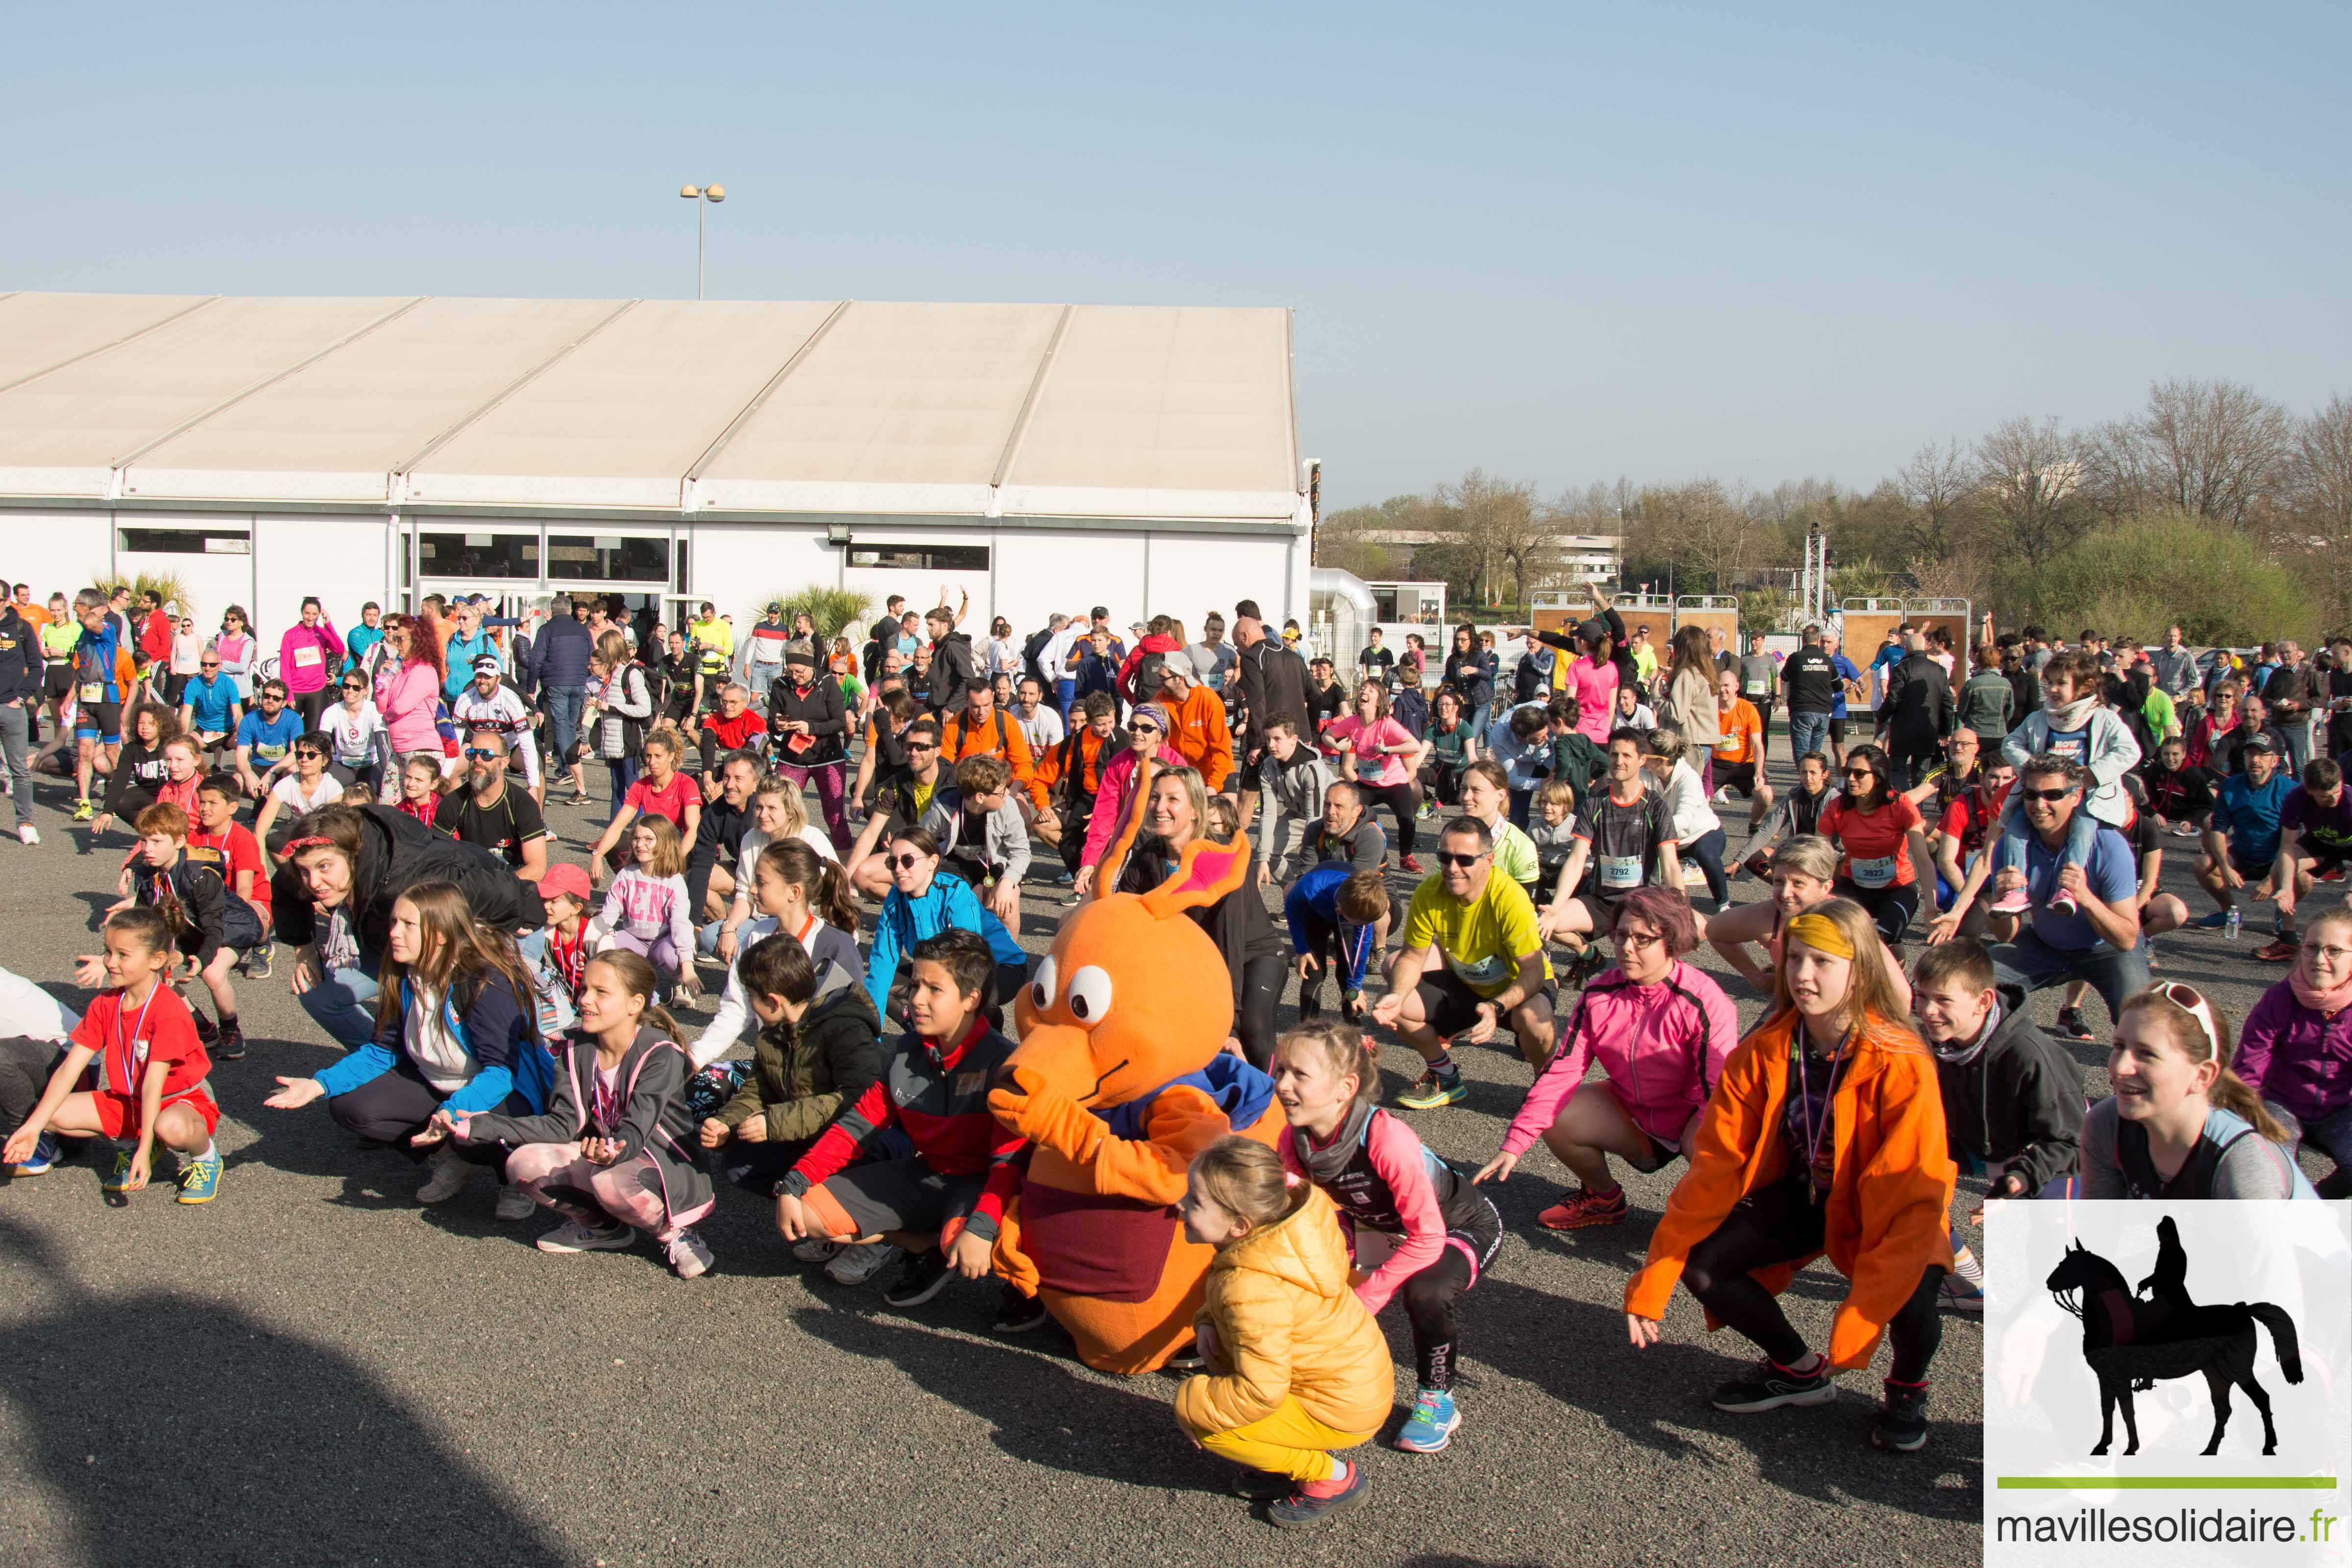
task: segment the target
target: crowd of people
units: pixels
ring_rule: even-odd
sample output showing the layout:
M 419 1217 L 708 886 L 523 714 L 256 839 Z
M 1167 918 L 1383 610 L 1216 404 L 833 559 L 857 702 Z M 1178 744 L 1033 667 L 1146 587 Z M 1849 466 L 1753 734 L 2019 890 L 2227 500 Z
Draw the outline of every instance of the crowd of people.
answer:
M 320 1103 L 339 1129 L 420 1165 L 420 1202 L 449 1203 L 487 1175 L 504 1220 L 551 1211 L 548 1254 L 656 1247 L 682 1279 L 717 1261 L 698 1226 L 730 1188 L 764 1200 L 793 1258 L 906 1310 L 993 1273 L 1006 1334 L 1048 1321 L 1035 1277 L 1007 1262 L 1045 1113 L 1016 1060 L 1021 1009 L 1092 1029 L 1113 1006 L 1110 977 L 1023 948 L 1024 885 L 1068 910 L 1137 900 L 1205 933 L 1230 997 L 1220 1103 L 1277 1112 L 1189 1152 L 1181 1234 L 1214 1255 L 1180 1324 L 1180 1430 L 1258 1475 L 1275 1523 L 1312 1524 L 1364 1496 L 1356 1448 L 1387 1422 L 1393 1378 L 1376 1316 L 1397 1304 L 1415 1343 L 1415 1401 L 1396 1446 L 1432 1454 L 1453 1441 L 1458 1314 L 1505 1235 L 1488 1194 L 1540 1141 L 1575 1179 L 1537 1223 L 1565 1233 L 1633 1218 L 1615 1170 L 1682 1172 L 1622 1299 L 1630 1345 L 1655 1345 L 1676 1282 L 1761 1356 L 1710 1396 L 1731 1413 L 1820 1404 L 1889 1342 L 1877 1445 L 1921 1447 L 1942 1312 L 1981 1310 L 1981 1273 L 1950 1216 L 1960 1175 L 1984 1178 L 1987 1197 L 2311 1197 L 2297 1154 L 2352 1158 L 2352 913 L 2308 904 L 2352 856 L 2352 805 L 2336 754 L 2352 733 L 2352 639 L 2315 670 L 2294 645 L 2198 662 L 2172 630 L 2158 648 L 1983 632 L 1958 682 L 1948 635 L 1897 626 L 1866 676 L 1816 626 L 1783 659 L 1685 626 L 1659 650 L 1600 593 L 1570 630 L 1536 634 L 1507 679 L 1487 633 L 1462 625 L 1444 652 L 1369 637 L 1349 674 L 1244 600 L 1190 628 L 1166 614 L 1117 628 L 1105 607 L 967 634 L 963 603 L 825 632 L 774 604 L 743 634 L 709 603 L 675 626 L 585 594 L 516 617 L 440 596 L 340 629 L 315 598 L 271 645 L 236 605 L 206 637 L 176 607 L 97 587 L 39 603 L 23 584 L 0 591 L 0 742 L 23 841 L 50 769 L 89 843 L 121 851 L 118 894 L 73 982 L 97 996 L 79 1016 L 30 980 L 0 972 L 0 1162 L 25 1178 L 105 1141 L 110 1195 L 149 1187 L 170 1150 L 184 1205 L 219 1194 L 215 1068 L 245 1056 L 236 988 L 278 972 L 338 1057 L 260 1100 L 271 1113 Z M 2198 837 L 2211 926 L 2236 931 L 2242 898 L 2275 910 L 2273 940 L 2251 956 L 2289 967 L 2236 1030 L 2207 994 L 2152 975 L 2149 939 L 2192 918 L 2158 881 L 2167 837 Z M 1528 1084 L 1495 1157 L 1472 1173 L 1431 1154 L 1406 1121 L 1468 1097 L 1456 1054 L 1507 1037 Z M 1808 1345 L 1775 1297 L 1822 1256 L 1846 1283 L 1826 1343 Z M 2107 1097 L 2090 1104 L 2074 1055 L 2092 992 L 2108 1011 Z M 606 771 L 604 824 L 569 849 L 548 828 L 550 796 L 588 808 L 588 763 Z M 1753 1029 L 1696 954 L 1706 945 L 1767 1003 Z M 1381 1033 L 1418 1058 L 1414 1081 L 1381 1107 Z M 2063 985 L 2056 1040 L 2026 1017 L 2031 992 Z M 1785 712 L 1790 783 L 1768 782 L 1772 722 Z M 1754 876 L 1770 896 L 1735 906 L 1730 880 Z M 1085 1139 L 1140 1136 L 1110 1113 Z

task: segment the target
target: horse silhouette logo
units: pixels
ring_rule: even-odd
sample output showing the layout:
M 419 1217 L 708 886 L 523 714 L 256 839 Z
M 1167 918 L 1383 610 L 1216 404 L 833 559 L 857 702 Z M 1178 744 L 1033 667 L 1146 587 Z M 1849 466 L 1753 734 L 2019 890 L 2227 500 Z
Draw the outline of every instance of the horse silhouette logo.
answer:
M 2133 1292 L 2113 1263 L 2074 1242 L 2044 1281 L 2059 1306 L 2084 1323 L 2083 1356 L 2098 1380 L 2102 1414 L 2101 1437 L 2090 1454 L 2104 1457 L 2111 1446 L 2115 1411 L 2120 1404 L 2129 1440 L 2126 1456 L 2139 1452 L 2133 1395 L 2159 1381 L 2202 1373 L 2209 1386 L 2214 1415 L 2211 1435 L 2201 1454 L 2216 1455 L 2231 1415 L 2230 1386 L 2241 1386 L 2263 1417 L 2264 1456 L 2275 1455 L 2277 1442 L 2268 1394 L 2253 1376 L 2257 1322 L 2268 1329 L 2287 1383 L 2301 1384 L 2303 1376 L 2296 1326 L 2288 1313 L 2270 1301 L 2200 1307 L 2186 1291 L 2188 1262 L 2174 1219 L 2168 1215 L 2158 1221 L 2158 1258 L 2153 1272 Z

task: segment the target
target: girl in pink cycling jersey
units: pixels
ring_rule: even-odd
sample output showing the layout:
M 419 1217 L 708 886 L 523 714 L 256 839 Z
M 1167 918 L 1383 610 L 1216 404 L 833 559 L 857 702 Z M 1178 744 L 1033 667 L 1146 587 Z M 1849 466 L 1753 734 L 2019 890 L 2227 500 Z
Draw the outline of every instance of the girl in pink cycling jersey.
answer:
M 1538 1217 L 1545 1227 L 1562 1230 L 1619 1223 L 1629 1209 L 1622 1187 L 1610 1178 L 1606 1156 L 1612 1152 L 1638 1172 L 1654 1173 L 1689 1151 L 1698 1117 L 1738 1037 L 1737 1010 L 1712 979 L 1682 959 L 1697 945 L 1697 921 L 1687 900 L 1678 889 L 1644 886 L 1626 894 L 1618 906 L 1614 934 L 1618 963 L 1589 983 L 1552 1058 L 1536 1079 L 1497 1154 L 1473 1180 L 1506 1179 L 1539 1136 L 1581 1184 Z M 1587 1068 L 1597 1060 L 1607 1076 L 1601 1081 L 1583 1083 Z

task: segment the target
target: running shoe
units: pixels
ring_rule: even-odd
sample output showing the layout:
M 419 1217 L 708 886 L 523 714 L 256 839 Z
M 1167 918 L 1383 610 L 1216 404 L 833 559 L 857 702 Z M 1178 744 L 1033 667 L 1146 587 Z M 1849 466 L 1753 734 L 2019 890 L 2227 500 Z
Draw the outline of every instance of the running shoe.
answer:
M 1340 999 L 1340 1010 L 1343 1019 L 1351 1025 L 1360 1026 L 1363 1015 L 1363 1006 L 1360 990 L 1342 989 Z
M 2189 923 L 2199 928 L 2210 930 L 2221 930 L 2226 927 L 2230 912 L 2226 908 L 2213 911 Z
M 1548 1229 L 1567 1230 L 1622 1223 L 1629 1215 L 1629 1204 L 1622 1187 L 1602 1195 L 1581 1186 L 1564 1195 L 1561 1201 L 1539 1213 L 1538 1224 Z
M 2059 1010 L 2052 1033 L 2057 1038 L 2077 1042 L 2088 1042 L 2095 1037 L 2077 1006 L 2064 1006 Z
M 1415 855 L 1404 855 L 1401 861 L 1401 868 L 1405 872 L 1415 875 L 1423 874 L 1423 866 Z
M 638 1237 L 635 1226 L 615 1222 L 601 1227 L 591 1227 L 568 1218 L 563 1224 L 540 1237 L 535 1244 L 539 1250 L 554 1254 L 572 1254 L 593 1250 L 621 1250 L 632 1247 Z
M 911 1308 L 928 1302 L 943 1289 L 952 1275 L 943 1250 L 934 1247 L 922 1252 L 906 1254 L 884 1296 L 885 1303 L 896 1308 Z
M 2341 863 L 2330 863 L 2319 870 L 2315 874 L 2314 880 L 2317 882 L 2331 882 L 2344 879 L 2346 872 L 2345 866 Z
M 1003 1287 L 998 1310 L 992 1326 L 996 1332 L 1010 1334 L 1024 1333 L 1040 1326 L 1047 1321 L 1049 1314 L 1041 1297 L 1026 1296 L 1008 1281 Z
M 1947 1274 L 1939 1290 L 1939 1301 L 1944 1308 L 1965 1314 L 1981 1315 L 1984 1309 L 1984 1294 L 1979 1287 L 1956 1274 Z
M 1995 914 L 2020 914 L 2031 910 L 2031 898 L 2028 889 L 2022 885 L 2010 889 L 1994 900 L 1989 907 L 1989 912 Z
M 1297 1484 L 1286 1475 L 1254 1469 L 1240 1469 L 1228 1479 L 1227 1488 L 1234 1496 L 1254 1501 L 1274 1502 L 1287 1497 Z
M 886 1242 L 847 1246 L 824 1270 L 828 1279 L 840 1285 L 855 1287 L 865 1284 L 883 1268 L 902 1257 L 899 1247 Z
M 2053 913 L 2071 917 L 2078 912 L 2079 907 L 2074 896 L 2062 889 L 2053 893 L 2050 899 L 2048 907 Z
M 1890 1381 L 1885 1384 L 1884 1403 L 1872 1432 L 1872 1442 L 1878 1447 L 1903 1452 L 1913 1452 L 1924 1446 L 1928 1431 L 1925 1414 L 1928 1392 L 1925 1385 L 1902 1385 Z
M 665 1247 L 665 1257 L 679 1279 L 686 1279 L 698 1278 L 709 1270 L 716 1258 L 711 1247 L 690 1227 L 679 1231 Z
M 1433 1110 L 1461 1102 L 1467 1099 L 1467 1090 L 1458 1072 L 1444 1076 L 1433 1069 L 1425 1072 L 1413 1087 L 1398 1100 L 1399 1108 L 1410 1110 Z
M 101 1192 L 110 1194 L 121 1194 L 126 1191 L 133 1157 L 130 1150 L 119 1151 L 110 1175 L 101 1179 Z
M 200 1041 L 210 1055 L 217 1045 L 220 1037 L 219 1031 L 213 1020 L 201 1012 L 191 1007 L 190 1014 L 193 1026 Z
M 1394 1445 L 1402 1450 L 1416 1453 L 1437 1453 L 1448 1447 L 1462 1420 L 1449 1392 L 1423 1388 L 1419 1390 L 1413 1412 L 1401 1431 Z
M 216 1151 L 187 1160 L 179 1176 L 177 1202 L 184 1205 L 199 1205 L 210 1202 L 216 1194 L 223 1170 L 223 1162 Z
M 807 1237 L 794 1244 L 790 1252 L 795 1260 L 806 1264 L 827 1264 L 843 1251 L 843 1244 L 823 1237 Z
M 1789 1405 L 1820 1405 L 1834 1401 L 1836 1391 L 1826 1358 L 1820 1362 L 1811 1374 L 1801 1374 L 1778 1366 L 1768 1357 L 1760 1360 L 1752 1373 L 1726 1383 L 1717 1389 L 1709 1401 L 1716 1409 L 1735 1413 L 1757 1413 Z
M 2192 823 L 2184 821 L 2172 824 L 2167 830 L 2170 836 L 2178 837 L 2192 837 L 2197 836 L 2198 830 Z
M 26 846 L 37 846 L 41 841 L 37 829 L 31 823 L 21 824 L 17 831 L 18 841 Z
M 247 1053 L 247 1045 L 238 1020 L 232 1018 L 219 1029 L 217 1047 L 207 1046 L 211 1054 L 216 1060 L 232 1061 L 242 1059 Z
M 269 978 L 272 972 L 272 956 L 273 943 L 266 942 L 248 952 L 244 972 L 250 979 L 262 980 Z
M 2299 955 L 2299 942 L 2288 936 L 2280 936 L 2270 942 L 2254 950 L 2251 955 L 2257 962 L 2272 963 L 2292 963 Z
M 1298 1484 L 1290 1494 L 1269 1504 L 1268 1520 L 1276 1527 L 1288 1529 L 1307 1528 L 1326 1522 L 1329 1518 L 1361 1502 L 1368 1489 L 1361 1468 L 1343 1461 L 1343 1475 L 1331 1481 Z
M 62 1157 L 61 1146 L 56 1135 L 46 1131 L 37 1138 L 31 1158 L 21 1163 L 7 1168 L 15 1176 L 35 1176 L 47 1173 Z
M 419 1204 L 429 1205 L 445 1202 L 460 1194 L 470 1183 L 475 1173 L 475 1166 L 458 1157 L 456 1150 L 446 1143 L 429 1158 L 430 1174 L 416 1193 Z
M 92 802 L 86 798 L 80 798 L 76 801 L 72 814 L 72 820 L 77 823 L 87 823 L 96 816 L 96 808 Z
M 529 1218 L 540 1206 L 528 1190 L 518 1184 L 502 1182 L 499 1189 L 495 1207 L 495 1217 L 501 1222 L 514 1222 Z

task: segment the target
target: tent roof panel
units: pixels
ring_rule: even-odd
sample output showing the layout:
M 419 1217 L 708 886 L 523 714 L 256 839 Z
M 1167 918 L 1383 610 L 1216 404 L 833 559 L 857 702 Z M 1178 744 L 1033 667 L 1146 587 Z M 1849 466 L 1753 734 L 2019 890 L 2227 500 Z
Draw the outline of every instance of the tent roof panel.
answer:
M 117 342 L 201 302 L 206 297 L 18 293 L 0 300 L 0 386 L 5 386 Z

